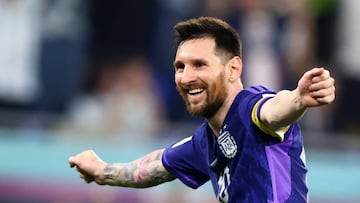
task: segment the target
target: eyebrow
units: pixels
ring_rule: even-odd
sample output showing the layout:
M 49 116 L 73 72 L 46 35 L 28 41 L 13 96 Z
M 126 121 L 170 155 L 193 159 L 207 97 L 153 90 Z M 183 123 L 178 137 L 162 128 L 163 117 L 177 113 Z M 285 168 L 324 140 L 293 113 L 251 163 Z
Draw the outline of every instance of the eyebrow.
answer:
M 193 59 L 188 59 L 189 63 L 197 63 L 199 62 L 208 64 L 209 62 L 208 60 L 201 58 L 191 58 Z M 184 62 L 180 60 L 177 60 L 173 62 L 173 66 L 175 67 L 182 64 L 186 64 Z

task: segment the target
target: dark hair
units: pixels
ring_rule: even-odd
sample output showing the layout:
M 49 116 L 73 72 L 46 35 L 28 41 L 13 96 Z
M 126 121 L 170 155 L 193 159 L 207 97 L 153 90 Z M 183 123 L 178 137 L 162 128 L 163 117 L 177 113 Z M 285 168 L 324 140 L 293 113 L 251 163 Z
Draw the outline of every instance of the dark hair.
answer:
M 242 53 L 241 42 L 239 35 L 236 30 L 223 20 L 213 17 L 200 17 L 198 18 L 191 19 L 177 23 L 174 27 L 175 33 L 175 38 L 177 47 L 183 42 L 188 40 L 209 37 L 213 38 L 215 40 L 216 48 L 215 46 L 216 51 L 222 51 L 231 57 L 236 56 L 241 57 Z

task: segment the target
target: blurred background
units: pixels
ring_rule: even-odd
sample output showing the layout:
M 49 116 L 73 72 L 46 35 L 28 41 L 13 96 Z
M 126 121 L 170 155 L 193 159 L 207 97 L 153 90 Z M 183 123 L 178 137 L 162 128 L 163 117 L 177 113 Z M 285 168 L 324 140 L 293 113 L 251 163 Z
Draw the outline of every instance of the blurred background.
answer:
M 358 105 L 360 100 L 360 44 L 360 1 L 354 0 L 137 0 L 126 1 L 107 0 L 0 0 L 0 203 L 111 203 L 115 202 L 128 203 L 190 203 L 194 202 L 211 203 L 216 202 L 211 186 L 207 184 L 199 189 L 191 190 L 178 181 L 149 189 L 132 189 L 98 186 L 82 182 L 75 170 L 69 168 L 67 158 L 86 149 L 94 149 L 105 162 L 123 162 L 130 161 L 155 149 L 165 147 L 185 137 L 190 136 L 202 120 L 189 116 L 175 89 L 172 63 L 175 53 L 173 27 L 177 21 L 205 15 L 220 17 L 235 27 L 242 38 L 244 67 L 243 80 L 245 86 L 263 84 L 275 90 L 295 88 L 298 78 L 309 68 L 325 65 L 336 79 L 337 95 L 336 102 L 329 106 L 308 110 L 301 122 L 307 152 L 308 180 L 310 201 L 316 203 L 343 202 L 348 203 L 359 202 L 360 166 L 360 109 Z

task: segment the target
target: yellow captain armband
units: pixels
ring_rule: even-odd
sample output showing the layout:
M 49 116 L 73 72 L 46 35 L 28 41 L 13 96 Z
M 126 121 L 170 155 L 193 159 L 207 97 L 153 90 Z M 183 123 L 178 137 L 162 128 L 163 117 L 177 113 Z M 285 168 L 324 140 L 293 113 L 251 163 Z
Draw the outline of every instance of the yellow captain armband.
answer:
M 259 112 L 262 105 L 265 101 L 266 100 L 270 99 L 269 97 L 265 97 L 265 98 L 260 99 L 254 106 L 251 114 L 252 122 L 263 132 L 274 137 L 279 138 L 281 142 L 284 140 L 285 133 L 286 133 L 289 128 L 289 126 L 281 128 L 281 129 L 275 131 L 270 128 L 263 123 L 261 121 L 259 117 Z

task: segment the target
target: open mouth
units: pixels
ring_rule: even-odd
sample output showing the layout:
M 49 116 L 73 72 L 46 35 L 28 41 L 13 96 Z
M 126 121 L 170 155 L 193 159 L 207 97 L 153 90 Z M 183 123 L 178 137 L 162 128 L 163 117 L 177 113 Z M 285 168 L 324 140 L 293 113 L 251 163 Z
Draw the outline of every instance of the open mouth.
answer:
M 205 90 L 201 88 L 198 88 L 194 89 L 188 90 L 188 94 L 192 95 L 196 95 L 201 93 Z

